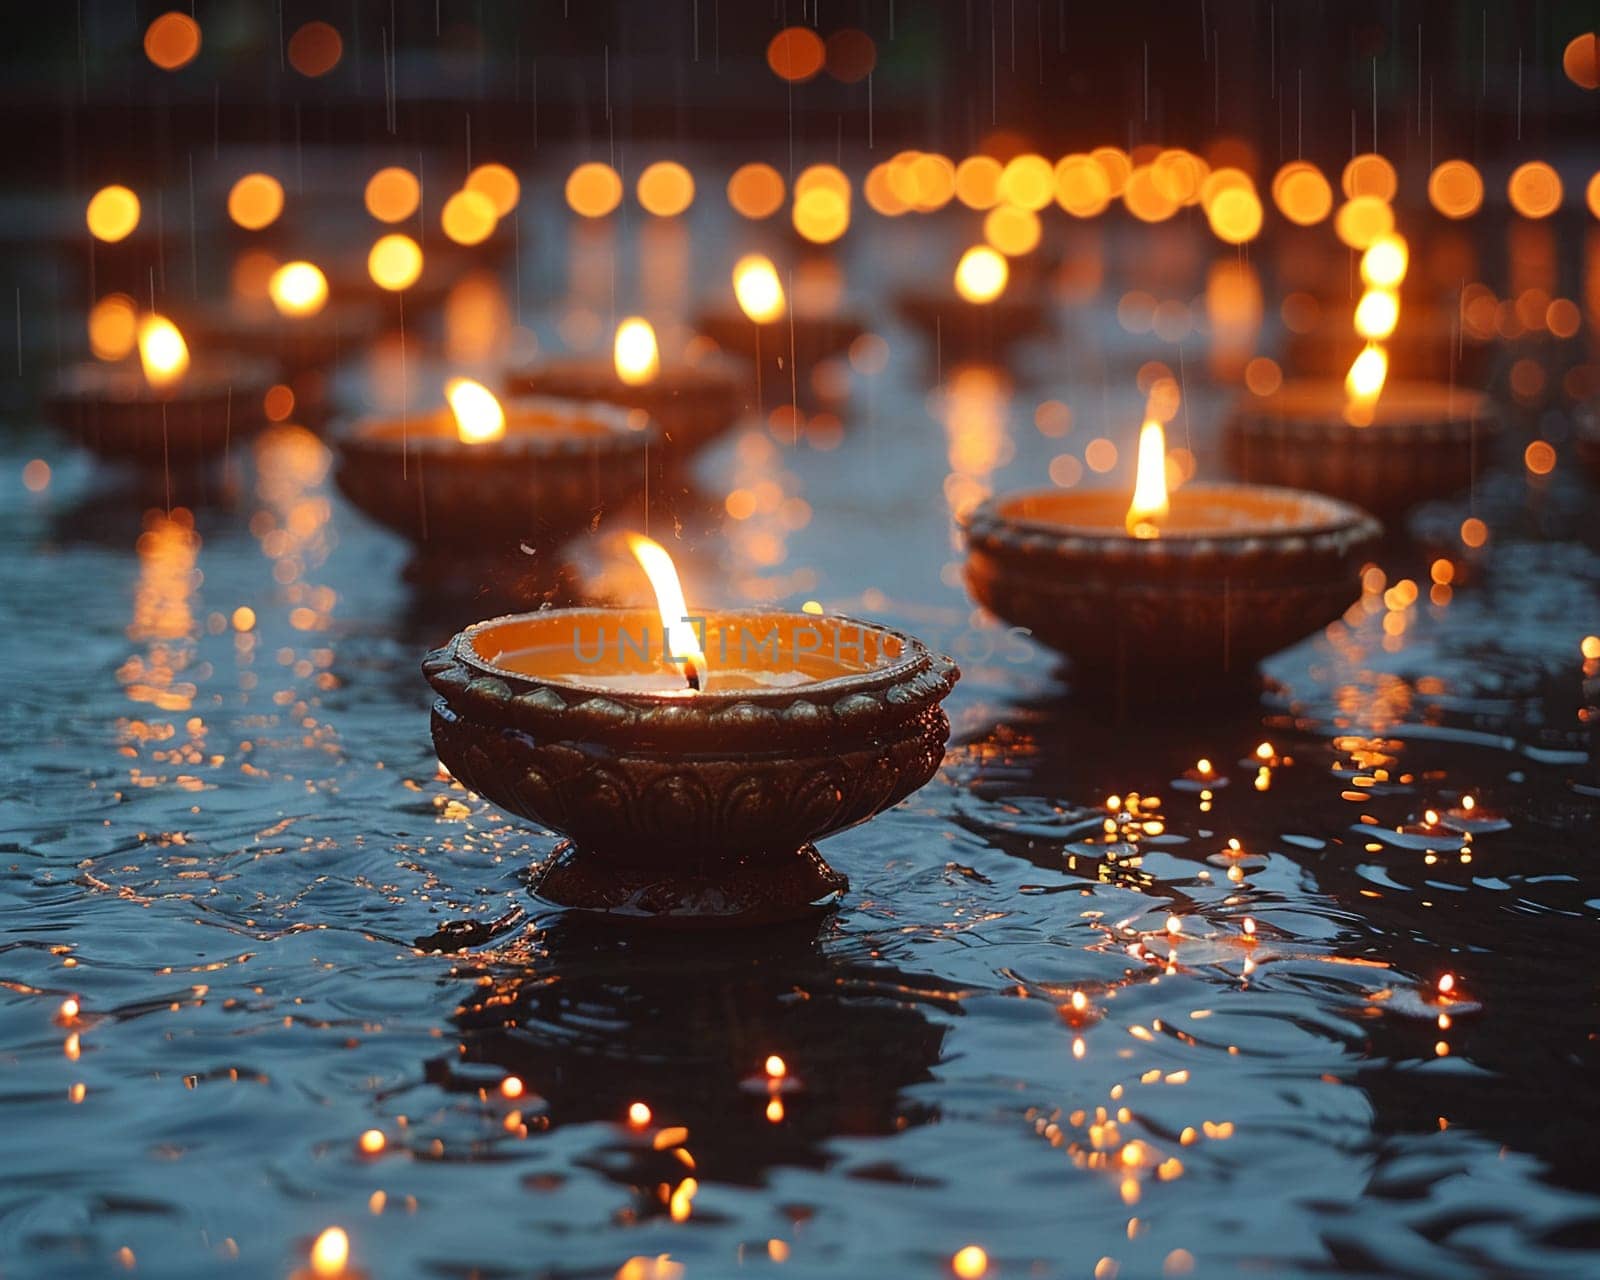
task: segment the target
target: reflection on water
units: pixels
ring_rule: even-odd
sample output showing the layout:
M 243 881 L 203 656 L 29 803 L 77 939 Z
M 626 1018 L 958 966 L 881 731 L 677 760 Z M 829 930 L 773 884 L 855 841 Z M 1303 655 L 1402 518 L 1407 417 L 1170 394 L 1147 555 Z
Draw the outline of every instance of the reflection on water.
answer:
M 912 334 L 888 326 L 851 348 L 840 409 L 734 432 L 650 514 L 698 600 L 820 602 L 905 625 L 963 657 L 951 754 L 939 778 L 901 807 L 828 844 L 853 893 L 819 935 L 643 939 L 592 933 L 540 913 L 523 877 L 554 839 L 511 823 L 440 773 L 428 742 L 419 654 L 469 618 L 499 611 L 493 573 L 422 559 L 345 508 L 327 484 L 327 447 L 299 426 L 279 425 L 258 441 L 235 506 L 182 508 L 108 489 L 44 436 L 21 431 L 0 461 L 10 616 L 22 670 L 7 691 L 0 904 L 0 1267 L 7 1274 L 288 1275 L 331 1224 L 349 1233 L 352 1264 L 375 1276 L 730 1274 L 742 1266 L 844 1276 L 947 1275 L 957 1249 L 981 1244 L 999 1275 L 1591 1275 L 1600 1201 L 1593 1168 L 1596 897 L 1587 865 L 1600 797 L 1581 700 L 1583 636 L 1600 630 L 1592 497 L 1563 455 L 1552 475 L 1527 474 L 1517 450 L 1471 502 L 1443 504 L 1385 550 L 1344 620 L 1268 664 L 1266 693 L 1175 722 L 1155 706 L 1123 721 L 1066 698 L 1054 664 L 975 614 L 960 588 L 951 514 L 1009 486 L 1127 481 L 1145 363 L 1185 377 L 1185 444 L 1202 475 L 1213 474 L 1220 394 L 1181 352 L 1115 322 L 1125 292 L 1185 278 L 1229 363 L 1260 318 L 1255 275 L 1207 267 L 1174 223 L 1155 250 L 1107 243 L 1113 281 L 1063 263 L 1060 293 L 1075 310 L 1072 350 L 1020 352 L 1021 371 L 947 367 L 932 387 Z M 601 333 L 613 289 L 613 232 L 585 223 L 526 275 L 573 285 L 577 328 Z M 610 549 L 605 535 L 512 583 L 532 601 L 637 596 L 642 585 Z M 394 405 L 438 381 L 427 336 L 391 342 L 345 393 Z M 504 338 L 503 305 L 466 296 L 444 338 L 462 358 Z M 847 261 L 851 297 L 865 297 L 878 266 L 869 251 Z M 43 455 L 49 483 L 25 489 L 24 463 Z M 684 254 L 681 232 L 663 224 L 654 239 Z

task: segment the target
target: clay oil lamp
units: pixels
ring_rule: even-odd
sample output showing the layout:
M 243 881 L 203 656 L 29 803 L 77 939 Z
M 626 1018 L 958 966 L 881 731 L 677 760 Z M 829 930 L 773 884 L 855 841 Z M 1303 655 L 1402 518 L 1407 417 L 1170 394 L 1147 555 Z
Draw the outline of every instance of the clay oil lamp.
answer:
M 423 547 L 491 556 L 527 548 L 552 548 L 586 528 L 598 513 L 624 501 L 645 484 L 648 446 L 655 427 L 612 406 L 532 397 L 502 404 L 484 385 L 466 378 L 453 378 L 445 388 L 447 407 L 415 417 L 358 420 L 337 438 L 337 483 L 345 495 L 368 516 Z
M 1014 343 L 1048 328 L 1050 314 L 1039 286 L 1012 281 L 1013 271 L 1006 257 L 986 244 L 968 248 L 957 263 L 950 289 L 918 285 L 902 291 L 894 301 L 900 317 L 922 333 L 942 355 L 958 357 L 1002 352 Z
M 859 319 L 838 309 L 836 299 L 822 296 L 836 291 L 830 289 L 806 291 L 793 287 L 786 289 L 773 262 L 762 254 L 747 254 L 736 263 L 731 277 L 736 308 L 720 307 L 705 310 L 695 319 L 695 327 L 723 349 L 754 361 L 765 380 L 780 372 L 787 387 L 790 369 L 805 372 L 821 361 L 843 354 L 865 330 Z M 816 264 L 820 274 L 837 274 L 831 261 Z
M 998 495 L 975 508 L 965 521 L 968 588 L 980 604 L 1070 658 L 1081 690 L 1103 687 L 1118 697 L 1203 698 L 1252 678 L 1257 661 L 1313 633 L 1339 617 L 1361 594 L 1360 573 L 1382 533 L 1377 520 L 1347 503 L 1315 493 L 1258 485 L 1190 484 L 1168 494 L 1161 410 L 1154 397 L 1140 436 L 1133 502 L 1112 490 L 1044 490 Z
M 190 466 L 223 455 L 233 440 L 254 431 L 263 423 L 262 396 L 273 381 L 274 369 L 266 362 L 230 354 L 192 357 L 182 331 L 167 317 L 153 312 L 136 317 L 130 306 L 126 316 L 130 350 L 118 358 L 103 358 L 74 364 L 63 369 L 45 398 L 50 417 L 90 450 L 105 457 L 152 468 Z
M 1390 379 L 1389 341 L 1401 316 L 1397 292 L 1407 262 L 1404 242 L 1392 236 L 1377 239 L 1362 255 L 1362 276 L 1368 287 L 1356 309 L 1355 324 L 1364 344 L 1341 385 L 1331 380 L 1291 379 L 1267 396 L 1241 399 L 1225 429 L 1224 444 L 1230 467 L 1249 482 L 1313 488 L 1386 516 L 1398 514 L 1417 503 L 1465 490 L 1488 460 L 1499 424 L 1487 395 L 1450 384 L 1413 378 Z
M 546 361 L 507 377 L 508 392 L 613 404 L 656 422 L 672 456 L 680 460 L 727 431 L 739 417 L 745 399 L 740 378 L 717 361 L 694 364 L 681 361 L 663 362 L 653 327 L 641 317 L 628 317 L 618 325 L 610 359 L 570 357 Z
M 958 677 L 956 666 L 909 635 L 848 617 L 736 608 L 689 612 L 669 556 L 659 545 L 635 535 L 629 542 L 651 579 L 658 608 L 575 608 L 508 616 L 470 626 L 423 661 L 435 695 L 431 729 L 439 760 L 465 786 L 513 813 L 569 837 L 535 873 L 535 891 L 549 903 L 623 920 L 673 925 L 754 925 L 805 917 L 836 904 L 848 883 L 821 858 L 812 842 L 872 817 L 927 783 L 942 760 L 950 725 L 940 704 Z

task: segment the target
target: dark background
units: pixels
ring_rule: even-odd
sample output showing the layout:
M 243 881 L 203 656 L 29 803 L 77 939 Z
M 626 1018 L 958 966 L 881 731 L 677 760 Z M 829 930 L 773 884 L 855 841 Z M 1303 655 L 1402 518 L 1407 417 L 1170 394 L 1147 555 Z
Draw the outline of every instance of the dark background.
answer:
M 122 0 L 7 6 L 0 89 L 9 138 L 1 161 L 16 179 L 88 185 L 137 156 L 155 178 L 178 174 L 190 153 L 232 142 L 331 142 L 460 148 L 520 166 L 537 166 L 541 150 L 575 144 L 601 159 L 617 144 L 741 141 L 756 156 L 782 161 L 791 141 L 801 162 L 868 147 L 882 153 L 906 145 L 965 154 L 1001 128 L 1048 152 L 1149 141 L 1200 148 L 1224 134 L 1251 142 L 1265 173 L 1300 153 L 1328 168 L 1377 143 L 1414 192 L 1431 164 L 1455 154 L 1480 162 L 1589 144 L 1598 101 L 1561 73 L 1562 48 L 1596 21 L 1594 4 L 1329 3 L 1128 0 L 1112 5 L 1069 0 L 818 0 L 812 4 L 693 0 L 634 2 L 470 0 L 195 0 L 192 5 Z M 877 64 L 869 78 L 846 84 L 827 73 L 790 87 L 765 65 L 766 43 L 786 24 L 808 24 L 825 37 L 852 27 L 871 37 Z M 205 35 L 200 57 L 174 74 L 152 66 L 139 49 L 148 22 L 172 7 L 193 13 Z M 316 81 L 296 74 L 282 54 L 290 34 L 312 18 L 335 25 L 345 42 L 340 65 Z

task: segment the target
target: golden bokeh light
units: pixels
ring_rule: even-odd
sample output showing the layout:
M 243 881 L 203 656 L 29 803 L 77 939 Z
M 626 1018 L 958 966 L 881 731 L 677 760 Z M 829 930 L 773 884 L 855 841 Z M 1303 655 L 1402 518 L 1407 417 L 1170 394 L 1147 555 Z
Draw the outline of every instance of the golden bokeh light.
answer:
M 582 216 L 592 218 L 604 217 L 616 209 L 623 197 L 623 184 L 617 172 L 604 162 L 587 162 L 576 167 L 569 176 L 565 185 L 565 197 L 570 208 Z
M 740 259 L 735 265 L 732 276 L 736 300 L 747 317 L 759 325 L 773 323 L 783 315 L 786 307 L 785 292 L 774 265 L 770 259 L 760 254 L 750 254 Z
M 1383 200 L 1371 195 L 1353 198 L 1340 207 L 1335 217 L 1335 231 L 1340 241 L 1352 248 L 1364 250 L 1379 237 L 1389 234 L 1394 229 L 1394 214 L 1391 206 Z
M 397 223 L 411 216 L 419 206 L 421 194 L 420 184 L 416 176 L 408 169 L 398 166 L 390 166 L 377 171 L 368 181 L 364 192 L 365 207 L 373 218 L 386 223 Z
M 691 173 L 683 165 L 673 161 L 658 161 L 646 167 L 638 178 L 636 192 L 640 204 L 647 212 L 659 217 L 675 217 L 689 208 L 694 198 L 695 186 Z
M 896 183 L 892 173 L 893 161 L 875 164 L 868 172 L 862 183 L 863 195 L 869 207 L 881 215 L 891 217 L 899 216 L 909 211 L 911 206 L 896 190 Z
M 1199 199 L 1201 206 L 1209 212 L 1211 204 L 1225 191 L 1239 189 L 1255 192 L 1255 185 L 1252 179 L 1244 170 L 1233 167 L 1222 167 L 1210 171 L 1201 185 Z
M 227 198 L 227 207 L 230 218 L 239 226 L 248 230 L 260 230 L 272 224 L 280 215 L 284 206 L 284 193 L 281 183 L 270 175 L 263 173 L 251 173 L 240 178 L 232 185 Z
M 948 204 L 955 197 L 956 183 L 956 166 L 946 157 L 938 153 L 919 153 L 911 159 L 906 168 L 911 191 L 910 206 L 921 212 L 934 212 Z
M 814 190 L 829 190 L 843 199 L 848 200 L 852 189 L 847 175 L 837 166 L 825 162 L 808 166 L 795 177 L 793 187 L 796 198 Z
M 1271 190 L 1274 202 L 1285 218 L 1299 226 L 1314 226 L 1327 218 L 1333 207 L 1333 190 L 1327 179 L 1317 167 L 1305 161 L 1294 161 L 1282 166 L 1274 178 Z
M 1365 153 L 1353 157 L 1345 166 L 1341 175 L 1341 189 L 1348 200 L 1370 195 L 1384 201 L 1393 201 L 1398 188 L 1398 178 L 1393 165 L 1382 155 L 1375 153 Z
M 812 243 L 823 244 L 830 243 L 840 238 L 848 228 L 850 217 L 849 195 L 842 195 L 830 185 L 815 185 L 802 192 L 797 181 L 792 217 L 794 229 L 804 238 Z
M 727 185 L 727 196 L 730 206 L 743 217 L 753 220 L 769 218 L 781 208 L 786 194 L 786 186 L 783 176 L 771 165 L 757 162 L 743 165 L 732 174 Z
M 183 335 L 171 320 L 157 313 L 149 313 L 140 320 L 137 329 L 137 343 L 141 365 L 146 381 L 153 389 L 160 390 L 172 387 L 185 376 L 190 364 L 190 355 Z
M 988 245 L 970 247 L 958 262 L 954 277 L 954 285 L 959 296 L 970 303 L 983 304 L 991 302 L 1003 292 L 1009 279 L 1009 267 L 1004 256 Z
M 1594 217 L 1600 218 L 1600 171 L 1597 171 L 1587 182 L 1585 192 L 1585 198 L 1588 209 Z
M 113 293 L 97 301 L 91 309 L 88 321 L 88 332 L 91 349 L 96 358 L 107 361 L 121 360 L 132 354 L 136 346 L 138 318 L 136 303 L 128 294 Z
M 503 407 L 496 396 L 484 385 L 470 378 L 458 377 L 448 380 L 444 389 L 459 439 L 464 444 L 475 445 L 493 442 L 504 437 L 506 429 L 506 417 Z
M 452 194 L 445 202 L 440 211 L 440 225 L 448 239 L 460 245 L 469 246 L 480 244 L 494 232 L 498 221 L 494 204 L 489 196 L 478 190 L 463 189 Z
M 1160 152 L 1151 163 L 1151 178 L 1161 192 L 1169 199 L 1180 207 L 1192 205 L 1199 200 L 1203 184 L 1209 173 L 1209 166 L 1201 158 L 1182 148 L 1174 148 Z
M 1043 156 L 1031 153 L 1024 153 L 1013 158 L 1003 167 L 998 183 L 999 199 L 1026 210 L 1036 212 L 1049 204 L 1054 197 L 1055 183 L 1053 167 Z
M 328 282 L 323 272 L 315 265 L 306 261 L 294 261 L 278 267 L 271 276 L 268 288 L 269 295 L 278 312 L 284 316 L 299 317 L 314 315 L 323 309 L 328 299 Z
M 1544 440 L 1534 440 L 1526 446 L 1524 453 L 1524 465 L 1530 474 L 1538 476 L 1548 475 L 1556 467 L 1557 455 L 1553 446 Z
M 1570 40 L 1563 51 L 1562 64 L 1564 73 L 1572 83 L 1583 89 L 1592 91 L 1600 87 L 1600 51 L 1597 47 L 1597 35 L 1593 32 L 1585 32 Z
M 464 184 L 464 190 L 480 192 L 490 200 L 497 218 L 504 218 L 514 210 L 519 202 L 521 193 L 521 185 L 513 171 L 505 165 L 493 161 L 476 166 L 469 174 Z
M 624 319 L 617 328 L 613 346 L 613 362 L 618 378 L 627 386 L 641 386 L 650 383 L 658 376 L 660 368 L 659 348 L 654 330 L 650 323 L 642 317 L 635 316 Z
M 368 272 L 373 281 L 385 290 L 400 291 L 410 287 L 420 277 L 423 267 L 423 254 L 417 243 L 408 236 L 398 233 L 382 236 L 373 246 L 368 256 Z
M 1560 207 L 1562 196 L 1562 182 L 1553 167 L 1543 161 L 1529 161 L 1515 169 L 1508 180 L 1507 193 L 1513 208 L 1520 214 L 1529 218 L 1544 218 Z
M 341 60 L 343 49 L 342 37 L 336 28 L 324 21 L 314 20 L 305 23 L 294 32 L 287 44 L 287 58 L 290 66 L 301 75 L 308 78 L 318 78 L 333 70 Z
M 145 32 L 143 43 L 145 53 L 151 64 L 168 71 L 176 71 L 194 60 L 200 51 L 202 41 L 200 25 L 189 15 L 175 10 L 161 15 L 151 22 Z
M 86 222 L 91 233 L 96 239 L 109 243 L 121 241 L 137 229 L 141 214 L 141 206 L 137 195 L 127 187 L 113 184 L 100 189 L 91 198 L 86 209 Z
M 1111 199 L 1119 198 L 1123 195 L 1133 167 L 1132 162 L 1127 153 L 1114 146 L 1104 146 L 1093 149 L 1089 154 L 1091 159 L 1098 165 L 1106 175 Z
M 989 211 L 985 216 L 983 230 L 986 243 L 1008 256 L 1020 256 L 1031 252 L 1039 245 L 1042 230 L 1039 218 L 1034 212 L 1008 204 L 1002 204 Z
M 1221 240 L 1229 244 L 1243 244 L 1255 238 L 1260 232 L 1263 222 L 1263 208 L 1253 189 L 1246 187 L 1229 187 L 1216 196 L 1210 203 L 1207 214 L 1212 231 Z
M 1464 159 L 1451 159 L 1442 162 L 1433 169 L 1428 179 L 1428 197 L 1435 210 L 1447 218 L 1462 219 L 1476 213 L 1484 201 L 1484 186 L 1482 178 L 1476 167 Z
M 1163 221 L 1171 217 L 1180 206 L 1156 183 L 1150 164 L 1136 166 L 1130 173 L 1122 194 L 1123 201 L 1130 213 L 1143 222 L 1152 223 Z
M 956 167 L 955 184 L 955 196 L 961 203 L 974 210 L 988 210 L 1000 200 L 1000 181 L 1003 170 L 1000 162 L 989 155 L 966 156 Z
M 826 48 L 821 38 L 808 27 L 791 26 L 777 33 L 768 44 L 766 55 L 769 67 L 779 78 L 792 83 L 803 82 L 812 78 L 822 69 L 826 58 Z
M 1094 217 L 1107 208 L 1112 197 L 1111 182 L 1104 168 L 1087 154 L 1068 154 L 1056 163 L 1053 173 L 1056 202 L 1068 213 L 1080 218 Z

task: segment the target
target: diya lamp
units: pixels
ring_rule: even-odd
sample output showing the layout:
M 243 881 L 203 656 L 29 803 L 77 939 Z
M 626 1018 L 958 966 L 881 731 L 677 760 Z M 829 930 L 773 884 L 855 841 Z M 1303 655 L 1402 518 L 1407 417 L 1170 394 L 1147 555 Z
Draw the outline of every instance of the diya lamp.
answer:
M 719 307 L 703 311 L 695 320 L 695 328 L 723 349 L 753 360 L 762 376 L 770 379 L 775 371 L 781 376 L 786 394 L 793 377 L 826 359 L 843 354 L 865 331 L 858 317 L 839 311 L 831 289 L 806 291 L 796 288 L 793 277 L 787 290 L 773 262 L 762 254 L 747 254 L 737 262 L 731 275 L 736 308 Z M 831 260 L 815 264 L 819 272 L 837 274 Z
M 1165 381 L 1157 385 L 1140 434 L 1135 491 L 1131 503 L 1110 489 L 1044 490 L 997 495 L 964 517 L 968 588 L 979 604 L 1070 658 L 1085 690 L 1110 675 L 1120 696 L 1196 697 L 1251 675 L 1258 661 L 1336 620 L 1361 595 L 1360 572 L 1382 535 L 1379 523 L 1364 511 L 1323 494 L 1260 485 L 1190 484 L 1168 493 L 1161 398 L 1173 409 L 1177 399 Z
M 968 247 L 956 265 L 950 290 L 918 285 L 902 291 L 894 302 L 900 317 L 934 343 L 941 353 L 958 357 L 1000 351 L 1049 327 L 1050 315 L 1041 287 L 1037 283 L 1013 281 L 1012 265 L 1004 255 L 987 245 Z
M 519 554 L 521 547 L 552 548 L 588 527 L 598 512 L 622 503 L 646 483 L 647 451 L 656 428 L 611 405 L 530 397 L 501 403 L 487 387 L 467 378 L 454 378 L 444 388 L 448 407 L 415 416 L 361 419 L 338 437 L 336 480 L 341 491 L 368 516 L 422 546 L 442 550 L 453 556 Z
M 253 431 L 263 423 L 262 396 L 274 380 L 272 365 L 262 360 L 229 354 L 192 355 L 181 331 L 167 316 L 152 312 L 133 319 L 130 311 L 131 349 L 118 358 L 82 361 L 62 370 L 44 399 L 50 416 L 88 449 L 105 457 L 155 468 L 194 465 L 224 454 L 233 438 Z
M 507 376 L 506 387 L 513 394 L 529 394 L 613 404 L 653 420 L 679 460 L 729 430 L 744 407 L 742 381 L 718 361 L 691 364 L 683 361 L 663 362 L 653 327 L 642 317 L 628 317 L 618 325 L 610 359 L 571 357 L 546 361 Z
M 1224 447 L 1230 466 L 1245 481 L 1312 488 L 1384 515 L 1394 515 L 1422 501 L 1450 495 L 1468 487 L 1487 462 L 1500 426 L 1487 395 L 1448 383 L 1412 378 L 1390 379 L 1389 341 L 1401 316 L 1397 288 L 1405 274 L 1406 252 L 1403 240 L 1382 236 L 1363 253 L 1362 272 L 1368 287 L 1355 312 L 1356 328 L 1365 342 L 1341 385 L 1331 380 L 1291 379 L 1267 396 L 1241 398 L 1224 431 Z
M 689 612 L 670 557 L 658 544 L 634 535 L 629 543 L 651 579 L 657 608 L 562 608 L 499 618 L 472 625 L 425 659 L 422 667 L 435 693 L 431 729 L 439 760 L 462 784 L 511 812 L 569 837 L 535 873 L 534 891 L 547 902 L 621 920 L 670 925 L 754 925 L 805 917 L 836 904 L 848 883 L 821 858 L 812 842 L 865 820 L 909 795 L 932 777 L 943 757 L 950 725 L 940 704 L 959 677 L 956 665 L 910 636 L 873 622 L 799 612 L 733 608 Z

